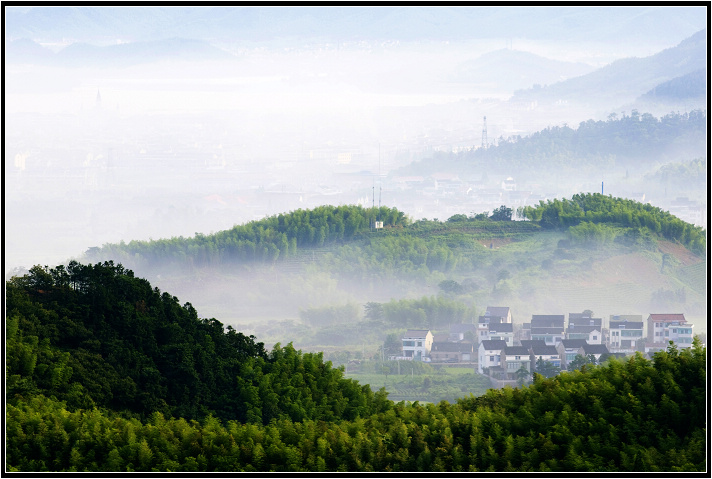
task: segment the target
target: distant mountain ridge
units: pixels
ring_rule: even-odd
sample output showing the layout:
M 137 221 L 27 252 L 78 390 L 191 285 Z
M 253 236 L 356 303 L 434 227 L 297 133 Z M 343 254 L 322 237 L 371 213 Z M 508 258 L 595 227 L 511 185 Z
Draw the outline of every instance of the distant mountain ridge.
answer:
M 674 47 L 666 49 L 654 55 L 643 58 L 628 58 L 619 60 L 585 75 L 553 84 L 540 89 L 531 89 L 515 92 L 512 101 L 536 101 L 540 103 L 566 102 L 573 104 L 592 106 L 599 106 L 603 104 L 622 104 L 632 100 L 661 84 L 674 78 L 706 68 L 708 58 L 707 47 L 707 29 L 703 29 Z
M 496 83 L 498 88 L 512 91 L 538 84 L 548 84 L 589 73 L 595 69 L 593 66 L 581 63 L 568 62 L 555 60 L 524 51 L 506 49 L 502 49 L 486 53 L 474 60 L 462 63 L 452 77 L 452 81 L 474 83 Z
M 6 52 L 9 63 L 31 63 L 55 66 L 72 67 L 124 67 L 137 64 L 169 60 L 202 61 L 209 60 L 223 60 L 233 58 L 232 55 L 211 45 L 205 41 L 181 38 L 172 38 L 164 40 L 129 43 L 105 46 L 97 46 L 86 43 L 74 43 L 56 53 L 30 40 L 23 39 L 8 43 Z
M 640 99 L 645 100 L 674 99 L 676 100 L 685 99 L 689 99 L 704 98 L 707 93 L 707 73 L 705 69 L 700 69 L 678 77 L 658 85 L 643 95 Z

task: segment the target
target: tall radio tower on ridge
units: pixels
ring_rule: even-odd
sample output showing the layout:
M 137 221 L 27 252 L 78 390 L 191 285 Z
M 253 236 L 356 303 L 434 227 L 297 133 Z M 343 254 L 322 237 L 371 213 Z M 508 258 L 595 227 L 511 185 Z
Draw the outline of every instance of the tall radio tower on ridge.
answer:
M 486 116 L 484 116 L 484 122 L 482 132 L 482 143 L 481 147 L 483 148 L 487 148 L 488 141 L 487 138 L 487 129 Z

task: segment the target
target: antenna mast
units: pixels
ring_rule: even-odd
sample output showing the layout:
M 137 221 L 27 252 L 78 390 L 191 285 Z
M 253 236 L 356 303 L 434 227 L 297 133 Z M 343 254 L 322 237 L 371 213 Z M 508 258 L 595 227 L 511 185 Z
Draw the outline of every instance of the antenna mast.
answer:
M 481 147 L 483 148 L 487 148 L 488 144 L 487 133 L 487 129 L 486 116 L 484 116 L 484 120 L 482 132 L 482 143 Z

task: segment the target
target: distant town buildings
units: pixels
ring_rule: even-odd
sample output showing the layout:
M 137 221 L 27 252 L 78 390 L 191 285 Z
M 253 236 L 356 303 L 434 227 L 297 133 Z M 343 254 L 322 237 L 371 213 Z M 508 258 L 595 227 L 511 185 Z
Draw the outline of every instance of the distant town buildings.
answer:
M 478 373 L 488 375 L 497 380 L 514 381 L 544 365 L 550 371 L 567 370 L 578 357 L 583 357 L 586 362 L 598 363 L 610 355 L 630 355 L 636 352 L 649 353 L 665 349 L 671 340 L 677 347 L 686 348 L 692 345 L 693 325 L 687 322 L 683 314 L 649 314 L 647 321 L 647 335 L 642 315 L 628 314 L 610 315 L 608 327 L 604 326 L 603 319 L 593 317 L 593 313 L 588 310 L 581 313 L 568 313 L 568 325 L 564 314 L 533 315 L 530 322 L 519 324 L 512 322 L 511 308 L 489 306 L 484 315 L 479 316 L 477 324 L 453 324 L 447 333 L 438 333 L 435 337 L 430 330 L 408 330 L 402 337 L 403 346 L 402 355 L 393 359 L 421 360 L 436 363 L 476 363 Z

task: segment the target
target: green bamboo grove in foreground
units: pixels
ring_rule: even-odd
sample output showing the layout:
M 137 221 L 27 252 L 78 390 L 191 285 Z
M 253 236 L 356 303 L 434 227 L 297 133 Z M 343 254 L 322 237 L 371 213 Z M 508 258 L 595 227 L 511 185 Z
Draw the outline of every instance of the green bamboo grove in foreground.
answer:
M 660 352 L 652 362 L 639 356 L 624 362 L 614 360 L 582 372 L 564 373 L 552 379 L 537 378 L 532 386 L 520 389 L 491 390 L 484 396 L 464 399 L 453 405 L 443 402 L 437 405 L 395 404 L 382 412 L 350 420 L 327 421 L 276 419 L 265 425 L 222 422 L 211 415 L 201 421 L 165 417 L 157 412 L 144 422 L 99 409 L 68 411 L 64 402 L 37 396 L 8 405 L 8 465 L 15 471 L 470 471 L 704 471 L 706 466 L 704 379 L 705 350 L 697 344 L 692 350 Z
M 320 355 L 277 345 L 267 353 L 262 344 L 213 320 L 199 319 L 196 310 L 113 263 L 83 265 L 73 262 L 66 268 L 33 268 L 28 275 L 7 281 L 6 469 L 14 471 L 702 471 L 706 470 L 706 350 L 696 338 L 692 348 L 678 351 L 673 345 L 650 360 L 640 355 L 548 378 L 536 375 L 530 387 L 489 391 L 483 396 L 425 405 L 388 402 L 385 391 L 375 391 L 347 378 Z

